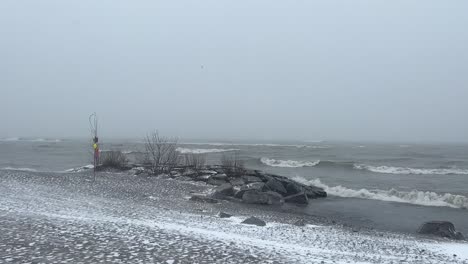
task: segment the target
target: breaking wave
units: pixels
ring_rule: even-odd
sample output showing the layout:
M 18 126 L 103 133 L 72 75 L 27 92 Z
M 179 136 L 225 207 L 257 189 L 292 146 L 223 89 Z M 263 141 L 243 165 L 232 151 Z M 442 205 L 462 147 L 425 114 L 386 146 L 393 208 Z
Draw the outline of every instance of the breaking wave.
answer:
M 214 153 L 227 152 L 232 151 L 236 151 L 240 149 L 199 149 L 181 148 L 177 148 L 176 150 L 182 154 L 199 154 Z
M 72 168 L 64 171 L 70 173 L 74 173 L 86 171 L 94 168 L 94 165 L 92 164 L 88 164 L 90 165 L 80 166 L 82 167 Z
M 264 164 L 273 167 L 297 168 L 300 167 L 312 167 L 318 165 L 320 162 L 320 160 L 312 161 L 304 161 L 284 160 L 277 160 L 263 157 L 259 160 Z
M 254 146 L 263 147 L 261 146 L 268 147 L 291 147 L 302 148 L 323 149 L 327 149 L 331 148 L 330 146 L 322 145 L 305 145 L 285 144 L 265 143 L 230 143 L 214 142 L 200 143 L 187 142 L 183 143 L 179 143 L 182 145 L 198 145 L 219 146 Z
M 413 190 L 409 192 L 399 191 L 394 189 L 386 190 L 372 190 L 362 189 L 356 190 L 341 186 L 337 186 L 331 187 L 321 182 L 320 179 L 308 180 L 301 177 L 297 177 L 293 180 L 306 184 L 310 184 L 324 189 L 328 194 L 341 197 L 347 197 L 367 199 L 386 201 L 393 202 L 413 204 L 427 206 L 437 206 L 468 209 L 468 198 L 462 195 L 450 194 L 451 193 L 441 194 L 433 192 Z
M 372 172 L 390 174 L 417 174 L 424 175 L 428 174 L 433 175 L 468 175 L 468 170 L 464 169 L 448 168 L 439 168 L 435 169 L 421 168 L 407 168 L 403 167 L 381 166 L 374 166 L 362 164 L 355 164 L 354 167 L 355 169 L 371 171 Z
M 362 170 L 376 173 L 387 174 L 419 175 L 468 175 L 468 169 L 456 168 L 457 167 L 447 168 L 421 168 L 399 167 L 382 165 L 382 166 L 362 164 L 344 161 L 322 161 L 318 160 L 314 161 L 305 161 L 283 160 L 277 160 L 264 157 L 259 161 L 267 166 L 276 167 L 294 168 L 301 167 L 309 167 L 332 168 L 338 168 L 352 170 Z

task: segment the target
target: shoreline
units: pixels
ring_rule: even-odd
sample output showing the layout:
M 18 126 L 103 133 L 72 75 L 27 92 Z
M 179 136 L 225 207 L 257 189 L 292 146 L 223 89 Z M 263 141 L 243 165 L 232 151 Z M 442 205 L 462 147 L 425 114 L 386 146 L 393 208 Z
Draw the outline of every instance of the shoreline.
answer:
M 453 252 L 455 246 L 466 249 L 468 244 L 439 239 L 366 229 L 355 230 L 330 219 L 299 214 L 294 208 L 280 209 L 272 206 L 248 205 L 224 201 L 217 204 L 201 203 L 188 200 L 192 193 L 208 193 L 214 188 L 203 183 L 189 182 L 152 177 L 130 176 L 125 173 L 99 173 L 96 182 L 91 182 L 92 176 L 89 172 L 70 174 L 57 174 L 17 172 L 9 173 L 1 172 L 0 219 L 7 235 L 19 229 L 22 239 L 27 239 L 27 235 L 43 229 L 47 235 L 50 231 L 46 226 L 52 225 L 67 232 L 78 227 L 81 233 L 88 241 L 94 241 L 103 233 L 112 240 L 121 241 L 126 239 L 118 233 L 128 229 L 136 238 L 155 232 L 154 236 L 160 236 L 161 232 L 168 235 L 164 240 L 168 242 L 192 241 L 194 245 L 186 247 L 189 253 L 210 263 L 217 262 L 212 260 L 221 259 L 225 254 L 236 257 L 225 259 L 225 263 L 238 263 L 239 258 L 244 259 L 246 263 L 256 263 L 268 260 L 275 260 L 280 263 L 296 262 L 309 263 L 312 258 L 316 263 L 347 260 L 353 262 L 388 263 L 405 259 L 409 262 L 438 263 L 465 263 L 459 258 L 455 258 L 441 249 L 448 247 Z M 255 216 L 267 222 L 267 227 L 247 226 L 239 222 L 250 216 Z M 207 255 L 195 253 L 198 244 L 211 246 L 215 248 Z M 73 257 L 75 252 L 58 256 L 53 254 L 53 246 L 47 245 L 53 257 Z M 94 251 L 90 248 L 90 263 L 95 261 L 100 247 Z M 216 216 L 220 211 L 235 215 L 231 218 L 223 219 Z M 20 252 L 34 252 L 35 245 L 27 244 Z M 77 239 L 76 234 L 66 234 L 67 243 L 71 243 Z M 295 221 L 303 219 L 307 222 L 306 226 L 294 226 Z M 22 225 L 15 224 L 16 220 L 30 224 L 31 231 Z M 183 254 L 172 257 L 176 262 L 183 263 Z M 132 261 L 129 256 L 120 256 L 111 259 Z M 177 252 L 177 247 L 160 248 L 168 252 Z M 154 256 L 162 252 L 153 247 Z M 90 233 L 86 230 L 98 230 L 98 233 Z M 6 243 L 2 238 L 0 248 Z M 171 256 L 166 256 L 164 260 L 171 260 Z M 94 245 L 101 245 L 99 241 L 95 241 Z M 381 254 L 387 250 L 388 256 Z M 138 245 L 147 245 L 140 241 Z M 372 246 L 366 244 L 372 240 Z

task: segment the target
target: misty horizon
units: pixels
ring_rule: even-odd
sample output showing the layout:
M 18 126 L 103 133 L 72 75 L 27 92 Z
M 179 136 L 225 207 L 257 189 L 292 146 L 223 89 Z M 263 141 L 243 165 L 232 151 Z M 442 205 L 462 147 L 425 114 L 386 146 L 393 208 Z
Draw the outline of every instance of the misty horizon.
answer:
M 464 122 L 468 108 L 468 51 L 465 46 L 468 40 L 466 11 L 468 3 L 460 2 L 449 4 L 435 1 L 413 2 L 396 1 L 392 2 L 354 1 L 349 3 L 260 1 L 255 3 L 218 1 L 152 2 L 83 1 L 72 3 L 53 1 L 32 2 L 25 5 L 16 1 L 5 1 L 0 7 L 0 59 L 0 86 L 2 97 L 0 108 L 0 138 L 25 137 L 43 137 L 52 138 L 87 137 L 89 133 L 88 115 L 96 111 L 99 117 L 101 138 L 143 138 L 145 134 L 157 128 L 163 135 L 185 138 L 227 140 L 315 140 L 369 142 L 468 142 L 468 123 Z

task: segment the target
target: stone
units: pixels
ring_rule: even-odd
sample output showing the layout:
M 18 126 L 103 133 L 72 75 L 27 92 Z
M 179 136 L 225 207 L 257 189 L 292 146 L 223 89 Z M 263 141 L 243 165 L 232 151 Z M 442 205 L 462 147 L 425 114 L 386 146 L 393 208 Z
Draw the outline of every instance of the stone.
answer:
M 464 239 L 463 235 L 459 232 L 456 232 L 455 227 L 452 222 L 444 221 L 430 221 L 432 222 L 427 222 L 422 225 L 419 229 L 418 232 L 419 234 L 432 235 L 451 239 L 462 240 Z
M 301 192 L 303 192 L 303 187 L 296 183 L 291 181 L 284 187 L 286 187 L 287 193 L 288 196 L 300 193 Z
M 200 173 L 212 175 L 218 174 L 218 172 L 213 170 L 201 170 Z
M 190 201 L 200 202 L 205 203 L 218 203 L 218 200 L 214 199 L 213 198 L 198 194 L 194 194 L 196 195 L 192 195 L 192 198 L 191 196 Z
M 313 186 L 306 186 L 305 185 L 304 190 L 306 194 L 309 199 L 325 198 L 327 197 L 327 193 L 321 188 Z
M 269 188 L 270 190 L 278 193 L 284 196 L 287 195 L 287 191 L 285 187 L 282 184 L 282 183 L 273 178 L 271 178 L 266 182 L 265 186 Z
M 228 176 L 225 174 L 215 174 L 217 175 L 213 175 L 212 178 L 216 180 L 222 180 L 226 181 L 228 180 Z
M 248 183 L 262 182 L 262 180 L 258 177 L 254 176 L 250 176 L 246 175 L 241 177 L 243 178 L 241 179 L 243 179 L 245 183 L 250 184 Z
M 241 186 L 240 190 L 237 193 L 236 191 L 235 197 L 239 199 L 242 199 L 243 194 L 247 191 L 250 190 L 254 190 L 263 191 L 265 187 L 265 184 L 261 182 L 255 182 L 257 183 L 253 183 Z
M 207 182 L 211 177 L 211 175 L 202 175 L 201 176 L 197 176 L 197 177 L 193 179 L 196 181 L 202 181 Z
M 302 204 L 309 204 L 307 195 L 303 192 L 300 192 L 300 193 L 289 196 L 288 196 L 284 198 L 285 202 L 289 203 Z
M 231 184 L 235 186 L 241 186 L 245 184 L 245 183 L 242 179 L 238 178 L 231 178 L 230 181 Z
M 213 198 L 217 198 L 219 199 L 228 196 L 234 196 L 234 191 L 233 187 L 230 183 L 226 183 L 219 186 L 215 189 L 215 191 L 212 196 Z
M 254 204 L 276 205 L 281 205 L 285 202 L 284 201 L 283 197 L 279 194 L 275 192 L 270 191 L 266 192 L 262 192 L 257 190 L 248 190 L 243 194 L 242 199 L 245 203 Z
M 233 215 L 229 214 L 223 212 L 219 212 L 218 215 L 219 218 L 228 218 L 233 217 L 231 216 Z
M 184 176 L 192 176 L 197 174 L 197 172 L 195 172 L 195 171 L 191 169 L 188 169 L 181 174 Z
M 252 217 L 249 218 L 243 221 L 242 224 L 252 225 L 261 226 L 266 226 L 266 222 L 258 218 L 252 216 Z
M 245 170 L 245 175 L 250 176 L 257 176 L 258 175 L 256 171 L 254 170 Z
M 226 181 L 222 180 L 218 180 L 211 178 L 207 181 L 208 184 L 218 186 L 228 183 Z

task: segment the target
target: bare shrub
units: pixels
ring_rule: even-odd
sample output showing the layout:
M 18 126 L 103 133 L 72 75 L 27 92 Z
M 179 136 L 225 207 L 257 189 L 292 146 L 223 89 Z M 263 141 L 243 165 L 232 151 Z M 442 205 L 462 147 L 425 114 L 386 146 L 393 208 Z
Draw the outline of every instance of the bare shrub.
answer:
M 178 138 L 171 138 L 159 135 L 158 131 L 155 131 L 147 135 L 145 139 L 146 161 L 149 164 L 151 172 L 155 175 L 162 173 L 169 172 L 175 167 L 179 164 L 179 153 L 177 152 Z
M 245 169 L 244 162 L 241 160 L 239 158 L 238 152 L 233 153 L 235 154 L 223 154 L 221 158 L 221 165 L 225 173 L 230 177 L 237 177 L 241 176 L 245 173 Z
M 106 151 L 101 153 L 100 161 L 103 168 L 109 168 L 122 169 L 126 167 L 128 163 L 128 160 L 126 156 L 120 151 Z
M 192 168 L 196 170 L 202 170 L 206 163 L 206 156 L 202 154 L 199 154 L 191 153 L 189 154 L 185 154 L 184 156 L 185 166 L 188 167 Z

